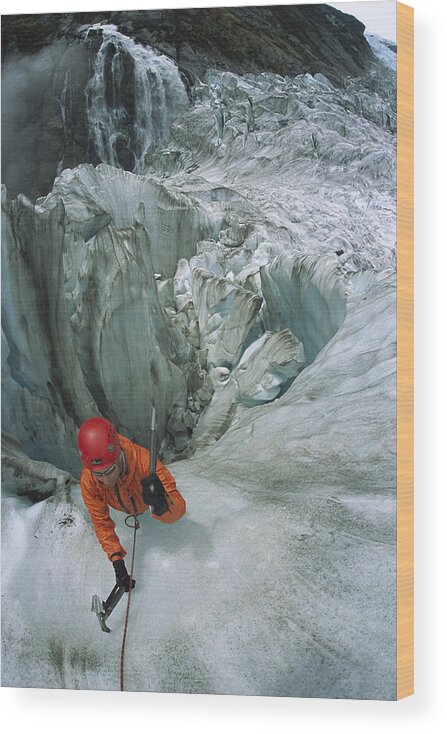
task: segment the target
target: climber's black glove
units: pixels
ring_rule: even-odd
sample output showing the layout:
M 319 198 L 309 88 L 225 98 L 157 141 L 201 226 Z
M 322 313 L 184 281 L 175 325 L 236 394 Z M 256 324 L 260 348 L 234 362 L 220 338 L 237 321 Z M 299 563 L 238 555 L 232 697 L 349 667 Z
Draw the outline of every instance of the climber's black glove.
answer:
M 168 508 L 166 493 L 162 483 L 156 474 L 146 477 L 141 480 L 142 492 L 143 501 L 148 505 L 151 505 L 153 509 L 153 514 L 158 516 L 163 514 Z
M 131 579 L 128 573 L 123 559 L 118 559 L 120 560 L 113 561 L 113 565 L 115 572 L 116 578 L 116 582 L 120 588 L 123 588 L 125 592 L 129 592 L 130 583 Z M 132 590 L 135 586 L 135 581 L 136 580 L 132 579 Z

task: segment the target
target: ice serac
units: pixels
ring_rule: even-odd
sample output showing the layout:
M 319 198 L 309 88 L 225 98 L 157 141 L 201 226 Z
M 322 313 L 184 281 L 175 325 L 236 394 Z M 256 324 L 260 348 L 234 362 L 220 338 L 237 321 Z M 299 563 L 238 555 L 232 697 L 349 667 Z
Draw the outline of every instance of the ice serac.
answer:
M 365 33 L 365 37 L 378 59 L 389 68 L 396 71 L 397 65 L 397 48 L 395 43 L 372 33 Z
M 52 192 L 38 203 L 45 207 L 56 197 L 60 197 L 64 203 L 70 229 L 80 232 L 86 241 L 111 221 L 117 229 L 126 229 L 137 221 L 145 226 L 150 236 L 153 270 L 166 278 L 174 276 L 179 258 L 195 255 L 197 241 L 213 233 L 217 226 L 212 213 L 198 201 L 153 177 L 138 176 L 105 164 L 100 164 L 96 168 L 89 164 L 84 164 L 73 170 L 67 169 L 56 179 Z
M 10 491 L 20 497 L 28 497 L 32 502 L 40 501 L 55 494 L 60 494 L 76 484 L 76 479 L 69 473 L 57 468 L 53 464 L 42 461 L 36 461 L 29 458 L 18 441 L 5 432 L 2 432 L 2 492 L 6 494 Z
M 303 345 L 287 328 L 275 333 L 267 332 L 249 346 L 242 356 L 233 373 L 233 377 L 238 383 L 241 403 L 248 408 L 260 403 L 269 402 L 277 397 L 288 382 L 295 378 L 306 363 L 306 358 Z
M 181 332 L 168 319 L 159 303 L 150 254 L 149 236 L 143 225 L 117 230 L 112 224 L 101 230 L 88 244 L 76 287 L 71 294 L 73 312 L 71 323 L 85 381 L 96 398 L 101 413 L 112 418 L 120 430 L 131 436 L 136 436 L 147 446 L 149 442 L 150 406 L 156 403 L 160 435 L 164 437 L 169 416 L 173 406 L 186 409 L 187 388 L 182 366 L 189 361 L 190 348 Z
M 252 329 L 256 327 L 256 318 L 262 303 L 261 298 L 237 285 L 227 281 L 223 278 L 217 278 L 202 269 L 198 268 L 193 271 L 192 292 L 193 302 L 198 321 L 200 337 L 200 347 L 208 350 L 208 364 L 213 367 L 220 366 L 228 367 L 234 365 L 240 356 L 245 342 Z
M 250 408 L 263 403 L 271 402 L 285 391 L 307 362 L 302 344 L 287 328 L 275 333 L 266 332 L 248 347 L 232 371 L 227 368 L 213 369 L 215 391 L 209 405 L 201 415 L 194 433 L 194 446 L 197 451 L 219 439 L 232 424 L 238 406 Z
M 103 412 L 136 440 L 147 443 L 151 399 L 157 403 L 160 433 L 168 451 L 180 452 L 186 449 L 191 428 L 198 421 L 198 413 L 210 400 L 209 379 L 197 360 L 193 333 L 185 336 L 180 325 L 171 319 L 159 303 L 154 269 L 160 277 L 174 274 L 179 257 L 195 253 L 197 240 L 217 228 L 212 213 L 189 197 L 158 183 L 103 164 L 96 169 L 86 164 L 73 171 L 66 170 L 57 180 L 51 194 L 32 205 L 23 195 L 10 203 L 4 190 L 3 205 L 5 262 L 3 270 L 4 330 L 7 357 L 4 366 L 6 385 L 3 408 L 4 428 L 19 439 L 32 458 L 47 460 L 78 475 L 79 461 L 76 445 L 76 430 L 85 418 Z M 128 396 L 117 384 L 125 373 Z
M 261 285 L 264 296 L 263 315 L 264 322 L 269 329 L 276 330 L 286 325 L 303 343 L 308 362 L 312 361 L 325 344 L 333 337 L 343 323 L 345 315 L 346 287 L 336 262 L 332 259 L 321 257 L 283 254 L 261 269 Z
M 75 450 L 76 426 L 98 409 L 90 391 L 85 387 L 79 362 L 68 327 L 68 312 L 63 289 L 63 258 L 65 227 L 65 210 L 61 199 L 55 199 L 46 211 L 35 207 L 22 195 L 10 203 L 3 189 L 2 210 L 3 251 L 2 262 L 2 306 L 3 328 L 9 351 L 7 362 L 15 387 L 5 393 L 4 428 L 18 439 L 32 458 L 49 460 L 57 466 L 74 471 L 79 459 Z

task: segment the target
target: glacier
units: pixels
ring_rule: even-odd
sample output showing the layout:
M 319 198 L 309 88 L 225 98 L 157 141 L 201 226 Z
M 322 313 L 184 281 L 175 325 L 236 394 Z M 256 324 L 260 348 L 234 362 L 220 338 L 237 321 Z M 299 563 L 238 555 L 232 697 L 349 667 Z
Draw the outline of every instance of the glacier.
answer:
M 145 138 L 137 144 L 130 133 L 125 146 L 135 154 L 131 165 L 97 142 L 101 119 L 109 141 L 123 133 L 100 105 L 91 106 L 90 125 L 102 162 L 61 169 L 50 192 L 33 202 L 22 194 L 13 199 L 2 188 L 2 370 L 3 482 L 2 505 L 2 684 L 10 686 L 117 690 L 124 603 L 110 616 L 111 635 L 102 634 L 89 607 L 93 592 L 106 596 L 114 580 L 111 569 L 97 542 L 80 496 L 76 431 L 83 419 L 101 413 L 133 440 L 148 445 L 150 402 L 157 406 L 160 449 L 187 503 L 187 514 L 177 525 L 166 527 L 143 516 L 137 538 L 136 589 L 132 597 L 125 672 L 126 690 L 280 696 L 395 698 L 396 574 L 396 119 L 394 71 L 386 68 L 372 80 L 350 76 L 339 86 L 319 72 L 287 76 L 266 72 L 244 74 L 210 68 L 185 95 L 172 64 L 103 25 L 108 44 L 115 40 L 116 74 L 122 74 L 119 48 L 143 64 L 154 55 L 160 76 L 171 80 L 172 114 L 162 122 L 163 138 Z M 120 513 L 112 512 L 122 542 L 129 552 L 132 536 Z M 104 82 L 98 66 L 90 91 L 92 101 Z
M 397 67 L 397 49 L 396 44 L 373 33 L 365 33 L 365 36 L 373 51 L 380 61 L 386 65 L 387 67 L 396 71 Z

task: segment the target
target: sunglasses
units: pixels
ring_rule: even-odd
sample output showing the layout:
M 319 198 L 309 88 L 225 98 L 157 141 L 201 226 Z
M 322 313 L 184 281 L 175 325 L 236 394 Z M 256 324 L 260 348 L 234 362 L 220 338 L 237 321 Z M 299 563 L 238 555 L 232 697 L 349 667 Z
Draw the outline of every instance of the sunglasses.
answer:
M 109 475 L 112 474 L 115 469 L 116 465 L 115 461 L 112 465 L 105 470 L 101 472 L 96 471 L 92 470 L 92 474 L 98 477 L 104 477 Z

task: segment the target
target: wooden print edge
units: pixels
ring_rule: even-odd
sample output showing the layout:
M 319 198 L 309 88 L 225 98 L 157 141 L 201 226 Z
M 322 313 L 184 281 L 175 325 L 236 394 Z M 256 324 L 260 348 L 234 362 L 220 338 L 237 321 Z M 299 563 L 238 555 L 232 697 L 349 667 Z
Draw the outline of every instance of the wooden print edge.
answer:
M 397 692 L 397 700 L 414 694 L 414 467 L 414 319 L 413 315 L 414 303 L 414 9 L 397 2 L 397 210 Z

